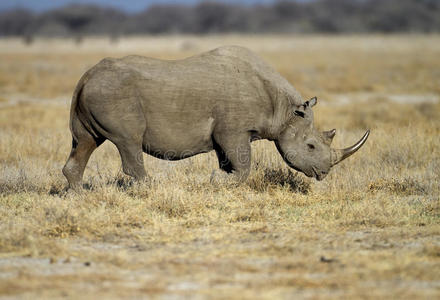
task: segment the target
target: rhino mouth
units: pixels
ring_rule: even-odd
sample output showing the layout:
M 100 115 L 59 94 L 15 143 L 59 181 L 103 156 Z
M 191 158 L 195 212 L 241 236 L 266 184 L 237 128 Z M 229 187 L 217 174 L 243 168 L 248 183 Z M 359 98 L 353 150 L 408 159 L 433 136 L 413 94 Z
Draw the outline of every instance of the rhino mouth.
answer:
M 312 176 L 310 176 L 315 178 L 315 179 L 319 181 L 322 180 L 320 174 L 320 172 L 319 174 L 313 166 L 312 169 Z
M 308 177 L 310 177 L 314 178 L 319 181 L 323 180 L 326 175 L 326 173 L 321 173 L 316 170 L 315 167 L 312 167 L 311 172 L 307 172 L 300 169 L 296 167 L 289 162 L 287 162 L 288 166 L 292 168 L 298 172 L 300 172 L 304 174 Z
M 319 175 L 319 174 L 313 166 L 312 169 L 312 176 L 309 177 L 314 177 L 315 179 L 320 180 Z
M 312 177 L 319 181 L 323 180 L 324 178 L 327 174 L 326 172 L 318 172 L 314 166 L 313 168 L 312 166 L 311 171 L 305 171 L 300 169 L 293 165 L 287 157 L 284 154 L 282 155 L 283 159 L 288 166 L 298 172 L 300 172 L 304 174 L 309 177 Z
M 312 169 L 313 175 L 309 177 L 313 177 L 315 178 L 319 181 L 323 180 L 326 177 L 327 173 L 328 172 L 321 171 L 323 172 L 318 172 L 315 167 L 312 167 Z
M 304 174 L 308 177 L 312 177 L 319 181 L 321 181 L 326 175 L 326 173 L 321 173 L 317 171 L 315 167 L 313 167 L 311 168 L 311 172 L 307 172 L 296 167 L 289 161 L 289 160 L 285 159 L 284 160 L 288 166 L 295 170 L 295 171 L 300 172 Z

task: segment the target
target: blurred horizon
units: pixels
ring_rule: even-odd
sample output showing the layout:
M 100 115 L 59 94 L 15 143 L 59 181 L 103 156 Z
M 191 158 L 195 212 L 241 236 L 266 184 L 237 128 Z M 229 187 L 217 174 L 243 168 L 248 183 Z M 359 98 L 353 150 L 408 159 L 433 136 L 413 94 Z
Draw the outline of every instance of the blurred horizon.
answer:
M 123 10 L 128 13 L 135 13 L 147 9 L 149 6 L 159 4 L 180 4 L 193 5 L 202 2 L 207 2 L 202 0 L 127 0 L 123 1 L 119 0 L 59 0 L 55 1 L 45 0 L 8 0 L 0 2 L 0 11 L 15 9 L 28 9 L 36 13 L 44 12 L 66 6 L 78 4 L 82 5 L 86 4 L 98 5 L 104 7 L 109 7 Z M 246 5 L 259 4 L 269 4 L 277 0 L 243 0 L 239 1 L 227 0 L 217 0 L 217 2 L 221 2 L 233 4 L 242 4 Z M 301 0 L 305 2 L 309 0 Z
M 88 0 L 30 1 L 19 0 L 0 2 L 0 36 L 15 36 L 78 37 L 96 35 L 117 36 L 145 34 L 178 34 L 253 33 L 322 33 L 329 34 L 354 33 L 440 33 L 440 1 L 434 0 L 299 0 L 295 1 L 277 0 L 248 0 L 239 2 L 230 0 L 216 1 L 183 0 L 165 1 L 148 1 L 134 0 L 120 1 Z

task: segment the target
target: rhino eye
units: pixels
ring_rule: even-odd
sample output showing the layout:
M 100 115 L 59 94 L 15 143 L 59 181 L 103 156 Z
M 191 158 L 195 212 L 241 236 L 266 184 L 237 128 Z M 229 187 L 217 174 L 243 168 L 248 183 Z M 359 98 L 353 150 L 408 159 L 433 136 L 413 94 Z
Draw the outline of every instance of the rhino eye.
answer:
M 307 144 L 307 145 L 309 149 L 310 150 L 314 150 L 315 148 L 316 147 L 312 144 Z

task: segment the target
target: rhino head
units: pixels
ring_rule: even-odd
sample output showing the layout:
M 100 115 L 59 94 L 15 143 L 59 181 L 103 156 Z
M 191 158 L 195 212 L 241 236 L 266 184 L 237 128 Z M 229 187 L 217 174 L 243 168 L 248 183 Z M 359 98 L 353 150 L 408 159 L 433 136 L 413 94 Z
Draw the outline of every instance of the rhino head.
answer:
M 365 142 L 369 135 L 369 129 L 359 141 L 352 146 L 344 149 L 332 149 L 330 146 L 336 131 L 335 129 L 328 131 L 320 132 L 314 128 L 314 120 L 312 108 L 317 102 L 316 96 L 306 102 L 293 112 L 293 117 L 275 141 L 276 146 L 286 163 L 292 168 L 318 180 L 324 179 L 332 167 L 343 160 L 356 152 Z

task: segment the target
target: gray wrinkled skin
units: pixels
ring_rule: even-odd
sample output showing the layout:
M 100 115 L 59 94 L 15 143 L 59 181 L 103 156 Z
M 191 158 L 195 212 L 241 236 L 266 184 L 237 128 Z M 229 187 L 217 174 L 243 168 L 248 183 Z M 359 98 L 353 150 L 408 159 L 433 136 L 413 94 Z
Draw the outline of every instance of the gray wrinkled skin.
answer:
M 316 130 L 313 125 L 313 112 L 311 108 L 317 102 L 316 97 L 305 103 L 301 109 L 294 112 L 295 115 L 289 123 L 285 130 L 281 132 L 279 136 L 275 141 L 277 148 L 288 165 L 298 171 L 302 172 L 308 176 L 321 180 L 328 174 L 332 165 L 331 149 L 330 145 L 336 131 L 325 132 L 321 133 Z
M 289 166 L 319 180 L 323 179 L 336 162 L 329 145 L 335 131 L 321 133 L 314 129 L 312 107 L 316 102 L 316 97 L 304 103 L 299 94 L 286 80 L 254 54 L 245 48 L 228 46 L 182 60 L 166 61 L 136 56 L 130 56 L 119 59 L 106 58 L 86 72 L 80 80 L 74 93 L 71 106 L 70 127 L 73 139 L 71 154 L 63 170 L 71 188 L 79 190 L 85 166 L 92 152 L 107 139 L 116 145 L 121 156 L 123 171 L 139 180 L 146 178 L 142 152 L 167 160 L 178 160 L 215 149 L 219 161 L 219 167 L 223 172 L 214 172 L 211 180 L 215 182 L 218 175 L 240 182 L 246 179 L 250 170 L 250 142 L 257 139 L 267 139 L 275 142 L 279 151 Z

